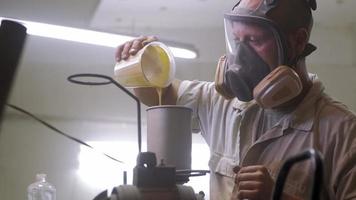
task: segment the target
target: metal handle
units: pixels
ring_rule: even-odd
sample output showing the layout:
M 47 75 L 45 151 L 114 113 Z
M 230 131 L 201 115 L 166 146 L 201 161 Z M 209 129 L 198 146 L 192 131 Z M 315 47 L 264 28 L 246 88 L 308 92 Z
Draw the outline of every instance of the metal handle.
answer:
M 113 84 L 119 88 L 123 91 L 129 96 L 136 101 L 137 113 L 138 142 L 138 149 L 140 154 L 141 152 L 142 143 L 141 124 L 141 103 L 139 99 L 133 94 L 123 86 L 117 82 L 112 78 L 108 76 L 99 74 L 76 74 L 72 75 L 67 78 L 70 82 L 83 85 L 100 85 Z M 106 80 L 101 82 L 97 81 L 89 81 L 79 80 L 76 78 L 100 78 Z

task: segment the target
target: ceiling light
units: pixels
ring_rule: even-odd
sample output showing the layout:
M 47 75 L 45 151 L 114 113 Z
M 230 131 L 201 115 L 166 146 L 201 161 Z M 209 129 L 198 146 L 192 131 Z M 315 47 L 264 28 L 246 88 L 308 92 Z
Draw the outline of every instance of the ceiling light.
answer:
M 27 29 L 27 33 L 31 35 L 39 36 L 44 37 L 64 40 L 89 44 L 111 47 L 115 48 L 119 45 L 127 41 L 134 39 L 135 37 L 131 36 L 115 34 L 95 31 L 62 26 L 55 25 L 21 20 L 9 18 L 0 17 L 0 21 L 5 19 L 15 21 L 20 23 L 24 25 Z M 195 51 L 185 48 L 177 47 L 173 47 L 168 45 L 172 52 L 175 57 L 190 59 L 193 59 L 197 57 L 197 53 Z

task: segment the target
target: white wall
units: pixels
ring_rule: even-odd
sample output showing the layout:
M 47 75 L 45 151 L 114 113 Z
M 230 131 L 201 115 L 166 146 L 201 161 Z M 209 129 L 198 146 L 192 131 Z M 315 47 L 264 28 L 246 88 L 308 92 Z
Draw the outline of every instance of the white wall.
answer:
M 26 119 L 15 119 L 4 120 L 0 141 L 0 168 L 1 186 L 0 193 L 1 199 L 25 199 L 26 192 L 26 188 L 34 179 L 36 173 L 44 172 L 48 174 L 49 181 L 53 183 L 57 188 L 58 199 L 90 199 L 101 190 L 105 189 L 102 184 L 98 183 L 98 187 L 91 185 L 78 176 L 78 171 L 80 167 L 80 152 L 86 149 L 62 136 L 58 135 L 53 131 L 36 122 Z M 116 126 L 108 123 L 69 121 L 51 121 L 52 124 L 76 137 L 90 141 L 91 139 L 99 141 L 104 140 L 106 134 L 124 136 L 122 140 L 130 133 L 131 124 L 125 129 L 120 129 L 120 125 Z M 138 151 L 135 145 L 130 149 L 125 149 L 125 151 L 132 152 Z M 101 173 L 100 168 L 91 172 L 97 176 Z M 92 151 L 87 151 L 94 159 L 97 155 Z M 117 174 L 122 170 L 122 166 L 117 165 Z M 113 137 L 112 141 L 118 141 L 118 138 Z M 116 184 L 122 183 L 120 178 Z
M 311 72 L 316 73 L 323 82 L 328 94 L 347 105 L 351 109 L 356 111 L 356 77 L 355 79 L 356 71 L 356 31 L 351 27 L 338 28 L 322 27 L 317 25 L 312 34 L 311 40 L 318 48 L 316 52 L 312 54 L 307 60 L 308 66 Z

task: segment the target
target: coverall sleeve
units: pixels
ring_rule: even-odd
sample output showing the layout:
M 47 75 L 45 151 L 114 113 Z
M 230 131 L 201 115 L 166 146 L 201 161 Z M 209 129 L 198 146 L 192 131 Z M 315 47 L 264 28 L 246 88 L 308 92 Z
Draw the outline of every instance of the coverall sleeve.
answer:
M 208 131 L 203 128 L 210 126 L 206 123 L 208 123 L 208 119 L 210 111 L 212 104 L 212 100 L 211 99 L 215 91 L 214 87 L 214 83 L 210 82 L 198 81 L 183 81 L 180 85 L 178 92 L 177 105 L 183 105 L 191 108 L 193 111 L 192 131 L 196 133 L 201 131 L 203 135 Z

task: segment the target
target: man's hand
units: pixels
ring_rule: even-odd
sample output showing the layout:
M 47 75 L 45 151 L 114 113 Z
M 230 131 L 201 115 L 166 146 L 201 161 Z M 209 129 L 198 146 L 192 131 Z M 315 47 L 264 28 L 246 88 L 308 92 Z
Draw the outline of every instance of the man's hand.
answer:
M 151 42 L 159 40 L 154 36 L 142 36 L 127 42 L 117 47 L 117 50 L 115 55 L 117 63 L 118 62 L 122 60 L 126 60 L 130 55 L 134 55 L 147 44 Z
M 272 194 L 274 187 L 274 181 L 267 169 L 267 168 L 261 165 L 256 165 L 252 166 L 248 166 L 239 168 L 237 167 L 234 168 L 234 172 L 236 173 L 234 190 L 233 188 L 232 200 L 243 200 L 241 199 L 258 200 L 266 199 L 268 200 L 272 198 Z

